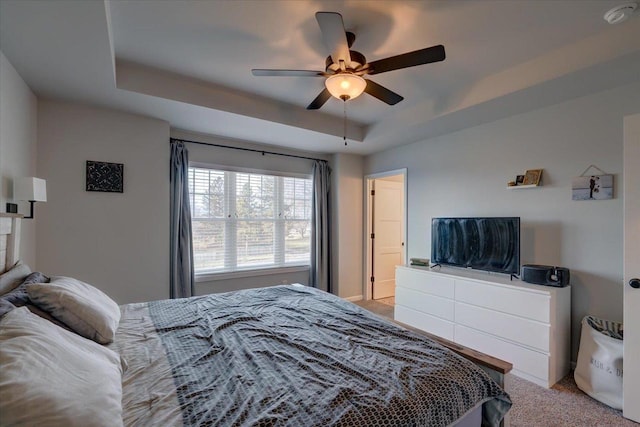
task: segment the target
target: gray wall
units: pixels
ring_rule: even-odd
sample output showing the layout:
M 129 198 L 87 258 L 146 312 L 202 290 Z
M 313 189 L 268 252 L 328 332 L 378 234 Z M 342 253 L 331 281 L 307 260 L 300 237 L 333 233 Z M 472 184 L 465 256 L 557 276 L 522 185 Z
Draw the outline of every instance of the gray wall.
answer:
M 331 217 L 332 233 L 332 278 L 334 286 L 334 293 L 341 297 L 356 300 L 362 299 L 363 291 L 363 251 L 362 247 L 363 237 L 363 191 L 364 187 L 363 172 L 363 158 L 357 155 L 343 154 L 334 154 L 332 158 L 331 193 L 332 213 Z
M 408 167 L 408 257 L 430 257 L 430 222 L 432 217 L 447 216 L 521 216 L 521 262 L 559 265 L 571 268 L 572 286 L 572 335 L 573 361 L 577 353 L 581 318 L 587 313 L 613 320 L 622 320 L 622 278 L 623 222 L 622 175 L 623 115 L 640 111 L 640 83 L 604 92 L 376 154 L 366 158 L 364 172 L 368 174 Z M 571 201 L 571 180 L 583 172 L 591 163 L 614 176 L 614 199 L 603 201 Z M 507 183 L 526 170 L 543 168 L 543 187 L 531 189 L 507 190 Z
M 264 149 L 245 142 L 224 140 L 209 136 L 169 129 L 167 122 L 116 111 L 63 102 L 44 100 L 38 104 L 38 168 L 41 177 L 47 179 L 49 202 L 38 205 L 38 269 L 48 274 L 73 276 L 95 285 L 121 303 L 168 298 L 169 220 L 169 137 Z M 311 174 L 312 161 L 307 160 L 256 154 L 233 150 L 189 144 L 190 161 L 280 172 Z M 282 271 L 196 283 L 196 293 L 201 294 L 288 283 L 308 283 L 309 269 Z M 124 194 L 85 192 L 85 160 L 124 163 Z M 328 156 L 283 150 L 273 150 L 298 155 L 329 159 Z
M 120 303 L 155 300 L 169 297 L 169 145 L 169 126 L 167 122 L 114 111 L 67 103 L 40 100 L 38 112 L 38 170 L 41 177 L 47 180 L 49 202 L 38 205 L 37 244 L 38 269 L 48 274 L 72 276 L 96 286 Z M 85 192 L 85 160 L 124 163 L 124 193 Z
M 13 197 L 13 178 L 36 176 L 37 115 L 37 99 L 6 57 L 0 51 L 0 176 L 1 180 L 0 203 L 0 211 L 5 212 L 6 202 L 19 203 L 19 213 L 29 215 L 29 202 L 14 202 Z M 36 219 L 26 219 L 22 221 L 21 251 L 20 258 L 32 268 L 36 269 L 36 222 L 40 215 L 36 215 Z M 37 203 L 36 210 L 40 208 L 43 204 Z

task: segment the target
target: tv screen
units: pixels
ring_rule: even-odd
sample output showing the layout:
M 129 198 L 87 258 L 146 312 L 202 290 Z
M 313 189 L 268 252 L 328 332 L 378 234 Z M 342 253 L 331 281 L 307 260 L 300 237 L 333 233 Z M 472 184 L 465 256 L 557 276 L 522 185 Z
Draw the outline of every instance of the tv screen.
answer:
M 519 274 L 520 266 L 520 217 L 485 217 L 483 218 L 432 218 L 432 227 L 431 264 L 449 265 L 510 274 Z

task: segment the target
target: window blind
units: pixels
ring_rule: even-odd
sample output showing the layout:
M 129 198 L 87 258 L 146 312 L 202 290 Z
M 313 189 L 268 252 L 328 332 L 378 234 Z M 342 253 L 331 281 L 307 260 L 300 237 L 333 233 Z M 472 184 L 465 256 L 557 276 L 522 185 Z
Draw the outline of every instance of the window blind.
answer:
M 310 241 L 312 182 L 310 178 L 289 177 L 191 167 L 189 171 L 189 187 L 192 215 L 195 272 L 199 274 L 310 264 Z

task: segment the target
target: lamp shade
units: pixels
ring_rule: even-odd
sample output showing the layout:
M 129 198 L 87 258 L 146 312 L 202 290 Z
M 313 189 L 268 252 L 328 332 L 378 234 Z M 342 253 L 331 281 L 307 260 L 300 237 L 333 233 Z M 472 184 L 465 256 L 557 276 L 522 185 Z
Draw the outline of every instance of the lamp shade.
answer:
M 25 177 L 23 178 L 18 178 L 14 179 L 13 190 L 13 199 L 19 201 L 38 201 L 45 202 L 47 201 L 46 190 L 46 180 L 34 177 Z
M 332 96 L 344 100 L 353 99 L 359 96 L 366 89 L 366 80 L 358 75 L 349 73 L 338 73 L 340 74 L 335 74 L 329 77 L 325 80 L 325 86 Z

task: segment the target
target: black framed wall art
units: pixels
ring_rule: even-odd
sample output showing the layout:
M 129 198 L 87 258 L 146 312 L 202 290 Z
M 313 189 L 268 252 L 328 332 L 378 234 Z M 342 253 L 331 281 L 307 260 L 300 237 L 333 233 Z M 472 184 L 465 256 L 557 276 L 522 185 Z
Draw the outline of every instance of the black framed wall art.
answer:
M 101 162 L 88 160 L 86 163 L 86 191 L 103 192 L 110 192 L 123 193 L 123 176 L 124 164 L 118 163 Z

